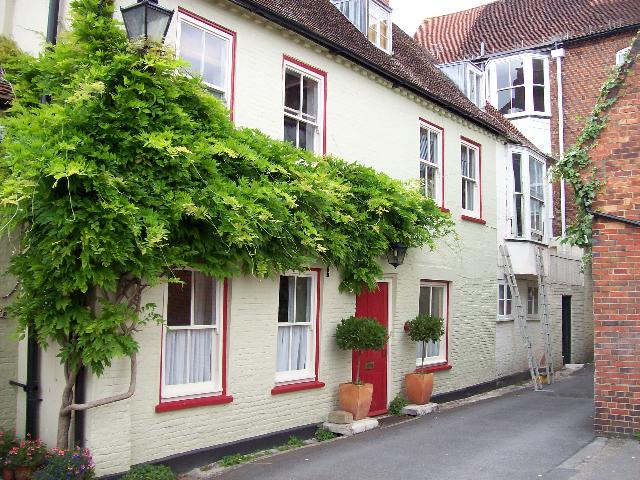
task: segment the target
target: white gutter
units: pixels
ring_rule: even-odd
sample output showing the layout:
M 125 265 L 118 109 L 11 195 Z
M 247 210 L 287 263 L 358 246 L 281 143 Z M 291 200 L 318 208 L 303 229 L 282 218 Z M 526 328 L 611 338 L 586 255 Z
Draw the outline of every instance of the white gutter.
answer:
M 551 51 L 551 56 L 556 59 L 557 94 L 558 114 L 558 134 L 559 152 L 561 159 L 564 154 L 564 121 L 562 77 L 562 59 L 565 54 L 564 48 L 558 48 Z M 564 177 L 560 181 L 561 222 L 561 233 L 564 237 L 566 233 L 566 194 Z

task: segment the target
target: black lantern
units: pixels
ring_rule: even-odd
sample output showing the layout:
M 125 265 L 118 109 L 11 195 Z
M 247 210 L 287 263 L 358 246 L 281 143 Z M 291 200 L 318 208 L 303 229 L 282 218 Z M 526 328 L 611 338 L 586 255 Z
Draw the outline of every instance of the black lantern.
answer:
M 387 253 L 388 263 L 396 268 L 404 263 L 405 255 L 406 257 L 407 248 L 406 246 L 398 243 L 391 245 Z
M 174 11 L 163 7 L 159 6 L 157 0 L 140 0 L 135 4 L 127 7 L 121 8 L 122 17 L 129 40 L 134 40 L 140 37 L 159 43 L 163 42 L 169 27 Z

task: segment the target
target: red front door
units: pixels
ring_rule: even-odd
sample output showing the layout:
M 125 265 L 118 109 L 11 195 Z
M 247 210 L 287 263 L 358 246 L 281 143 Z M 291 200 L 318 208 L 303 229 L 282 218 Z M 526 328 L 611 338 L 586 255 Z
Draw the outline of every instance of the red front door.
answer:
M 387 345 L 381 351 L 362 351 L 360 373 L 361 381 L 373 384 L 373 397 L 369 416 L 381 415 L 387 412 Z M 372 292 L 364 291 L 356 298 L 356 317 L 373 317 L 388 330 L 388 284 L 384 282 L 378 282 L 378 290 Z M 357 359 L 355 352 L 352 359 L 352 377 L 355 381 Z

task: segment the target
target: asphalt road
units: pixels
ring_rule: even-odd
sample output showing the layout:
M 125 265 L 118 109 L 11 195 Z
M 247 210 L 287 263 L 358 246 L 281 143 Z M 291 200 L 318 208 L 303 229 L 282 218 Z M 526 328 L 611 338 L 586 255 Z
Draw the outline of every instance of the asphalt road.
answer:
M 594 440 L 592 425 L 593 405 L 593 367 L 588 367 L 540 392 L 525 390 L 482 401 L 386 428 L 381 428 L 352 437 L 297 450 L 273 457 L 229 471 L 217 478 L 225 480 L 315 480 L 336 479 L 363 480 L 420 479 L 437 480 L 509 480 L 570 477 L 558 474 L 571 458 Z

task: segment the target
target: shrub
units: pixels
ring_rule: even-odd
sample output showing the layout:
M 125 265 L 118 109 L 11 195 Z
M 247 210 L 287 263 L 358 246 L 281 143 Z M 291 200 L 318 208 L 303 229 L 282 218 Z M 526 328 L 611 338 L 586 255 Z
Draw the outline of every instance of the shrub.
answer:
M 397 395 L 389 404 L 388 410 L 389 414 L 394 415 L 401 415 L 404 407 L 408 405 L 408 403 L 406 399 L 399 395 Z
M 362 350 L 380 350 L 387 344 L 388 336 L 386 329 L 376 319 L 368 317 L 358 317 L 352 316 L 342 320 L 337 327 L 336 332 L 336 337 L 338 348 L 345 350 L 351 350 L 357 352 L 356 384 L 361 384 L 360 377 L 360 362 Z
M 9 451 L 18 444 L 18 441 L 13 430 L 0 430 L 0 467 L 3 463 Z
M 132 467 L 128 473 L 123 476 L 121 480 L 176 480 L 177 477 L 169 467 L 162 465 L 151 465 L 145 464 L 143 465 L 139 465 Z
M 47 449 L 45 444 L 39 440 L 32 440 L 27 438 L 11 448 L 5 458 L 5 466 L 12 468 L 23 467 L 37 468 L 43 464 L 47 454 Z
M 444 321 L 442 318 L 425 314 L 421 314 L 416 317 L 407 323 L 409 337 L 416 342 L 422 342 L 422 364 L 424 364 L 424 359 L 426 355 L 426 344 L 430 341 L 434 342 L 440 339 L 444 333 Z
M 49 452 L 42 469 L 35 473 L 33 477 L 34 480 L 90 480 L 94 478 L 94 472 L 92 459 L 89 450 L 76 447 L 76 448 L 67 450 L 53 449 Z
M 320 442 L 330 440 L 336 437 L 336 436 L 337 435 L 330 431 L 326 430 L 322 428 L 318 428 L 315 432 L 314 436 L 317 441 Z
M 231 454 L 220 458 L 217 462 L 218 465 L 224 467 L 228 467 L 244 463 L 248 461 L 247 455 L 237 454 Z

